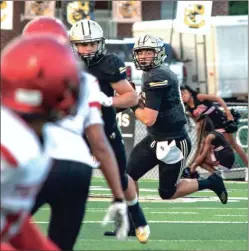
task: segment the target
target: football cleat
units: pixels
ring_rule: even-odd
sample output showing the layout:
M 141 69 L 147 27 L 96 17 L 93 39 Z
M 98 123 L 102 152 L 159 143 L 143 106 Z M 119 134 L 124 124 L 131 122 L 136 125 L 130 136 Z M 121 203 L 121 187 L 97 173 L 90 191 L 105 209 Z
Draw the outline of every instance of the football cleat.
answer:
M 140 227 L 136 229 L 136 236 L 140 243 L 144 244 L 148 242 L 150 234 L 150 230 L 149 225 L 145 225 L 145 226 Z
M 216 193 L 216 194 L 219 198 L 222 204 L 226 204 L 228 200 L 228 194 L 224 184 L 223 180 L 220 176 L 215 173 L 214 173 L 208 177 L 208 179 L 211 183 L 211 185 L 210 189 Z

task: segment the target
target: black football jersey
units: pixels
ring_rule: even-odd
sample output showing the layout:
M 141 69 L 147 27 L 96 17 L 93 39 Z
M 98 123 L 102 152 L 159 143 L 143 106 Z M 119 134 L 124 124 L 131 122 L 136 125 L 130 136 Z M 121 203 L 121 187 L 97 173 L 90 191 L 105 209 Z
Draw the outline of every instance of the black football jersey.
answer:
M 118 81 L 126 79 L 126 67 L 123 61 L 115 54 L 106 54 L 98 63 L 91 65 L 88 67 L 88 71 L 99 80 L 100 90 L 108 96 L 114 96 L 114 91 L 111 85 L 113 83 L 120 82 Z M 116 112 L 115 108 L 111 107 L 102 107 L 102 113 L 103 119 L 105 123 L 105 130 L 108 134 L 113 132 L 113 128 L 117 125 L 116 122 Z
M 184 106 L 181 97 L 179 85 L 176 75 L 164 64 L 143 73 L 143 77 L 142 96 L 145 103 L 145 107 L 159 111 L 158 116 L 155 124 L 148 128 L 148 132 L 157 140 L 177 139 L 186 137 L 187 133 L 185 129 L 186 119 Z

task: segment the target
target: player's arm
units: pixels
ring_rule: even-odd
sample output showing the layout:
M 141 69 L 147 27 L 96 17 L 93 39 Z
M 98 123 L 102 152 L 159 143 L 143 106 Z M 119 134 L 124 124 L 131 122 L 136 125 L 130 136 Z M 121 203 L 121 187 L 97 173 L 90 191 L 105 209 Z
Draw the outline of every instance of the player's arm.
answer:
M 116 108 L 116 113 L 119 113 L 124 111 L 128 109 L 129 108 Z M 136 87 L 134 82 L 129 81 L 129 83 L 136 92 Z M 117 96 L 119 95 L 117 94 L 116 94 Z
M 109 68 L 110 74 L 109 81 L 111 85 L 111 86 L 116 93 L 116 94 L 118 94 L 113 97 L 108 97 L 103 93 L 102 92 L 101 100 L 101 104 L 104 106 L 112 106 L 116 108 L 127 108 L 136 105 L 138 102 L 138 96 L 136 92 L 132 86 L 126 78 L 126 67 L 123 61 L 114 54 L 109 55 L 111 64 L 110 62 Z
M 211 134 L 210 134 L 205 138 L 202 152 L 196 157 L 193 163 L 190 167 L 191 170 L 195 170 L 198 165 L 199 165 L 204 161 L 207 156 L 209 152 L 211 147 L 211 143 L 214 138 L 215 140 L 215 135 Z
M 209 94 L 205 94 L 199 93 L 198 92 L 197 97 L 200 101 L 208 100 L 209 101 L 218 102 L 223 109 L 226 114 L 228 120 L 234 120 L 233 116 L 227 106 L 224 100 L 220 97 L 213 95 Z
M 117 162 L 114 155 L 113 151 L 106 137 L 105 133 L 103 129 L 103 125 L 99 124 L 91 124 L 93 125 L 87 127 L 85 131 L 86 134 L 93 154 L 96 158 L 101 164 L 101 170 L 107 181 L 109 186 L 113 192 L 114 198 L 120 199 L 124 199 L 124 195 L 122 189 L 119 175 Z
M 89 88 L 88 108 L 89 110 L 86 118 L 84 124 L 85 134 L 92 150 L 93 154 L 96 158 L 101 164 L 101 169 L 113 193 L 114 197 L 120 199 L 124 199 L 124 195 L 121 186 L 118 169 L 117 163 L 112 149 L 105 134 L 103 127 L 103 121 L 100 112 L 100 108 L 101 106 L 98 100 L 100 89 L 98 84 L 95 79 L 95 83 L 87 83 Z
M 116 94 L 118 94 L 113 97 L 113 106 L 117 108 L 127 108 L 133 106 L 135 106 L 138 102 L 138 96 L 136 92 L 134 83 L 130 82 L 126 79 L 126 67 L 123 61 L 117 57 L 114 57 L 115 64 L 116 68 L 116 73 L 112 83 L 111 84 L 112 88 L 115 90 Z
M 112 83 L 112 87 L 118 95 L 115 95 L 113 98 L 113 106 L 119 108 L 127 108 L 136 105 L 138 102 L 138 96 L 136 92 L 125 78 L 115 83 Z

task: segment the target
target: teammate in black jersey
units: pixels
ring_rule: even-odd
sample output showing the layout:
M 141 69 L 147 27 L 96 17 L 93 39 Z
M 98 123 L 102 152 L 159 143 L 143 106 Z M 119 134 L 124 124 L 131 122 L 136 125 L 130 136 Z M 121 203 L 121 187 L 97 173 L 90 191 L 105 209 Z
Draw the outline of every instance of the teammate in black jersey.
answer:
M 196 166 L 200 166 L 205 169 L 211 173 L 215 173 L 216 169 L 215 167 L 219 166 L 219 169 L 227 171 L 232 168 L 233 164 L 234 164 L 235 158 L 233 150 L 222 134 L 214 130 L 214 126 L 211 120 L 208 115 L 202 114 L 198 119 L 198 143 L 197 148 L 198 150 L 193 162 L 190 167 L 191 173 L 195 172 Z
M 122 186 L 125 194 L 130 213 L 136 229 L 136 235 L 140 242 L 145 243 L 149 237 L 150 231 L 143 213 L 138 202 L 134 182 L 126 173 L 126 156 L 125 149 L 121 134 L 118 128 L 116 120 L 116 108 L 125 108 L 136 105 L 138 101 L 138 98 L 136 92 L 126 79 L 126 68 L 124 62 L 115 54 L 107 54 L 105 48 L 105 40 L 103 36 L 103 31 L 99 24 L 91 20 L 82 20 L 73 25 L 70 31 L 70 40 L 75 51 L 88 66 L 88 71 L 98 79 L 101 91 L 100 101 L 102 105 L 102 114 L 105 125 L 104 129 L 106 134 L 115 153 L 118 162 Z M 107 235 L 113 235 L 113 232 L 108 232 Z
M 143 70 L 143 81 L 140 105 L 133 107 L 136 116 L 141 122 L 147 126 L 148 134 L 141 142 L 137 144 L 131 153 L 128 163 L 128 174 L 136 181 L 154 167 L 159 164 L 159 194 L 162 199 L 173 199 L 187 195 L 203 189 L 210 189 L 215 192 L 223 204 L 227 203 L 227 192 L 222 180 L 216 173 L 212 174 L 209 178 L 204 180 L 188 179 L 180 180 L 182 172 L 185 167 L 185 163 L 191 149 L 191 143 L 185 128 L 186 120 L 185 113 L 178 82 L 176 75 L 168 68 L 163 64 L 165 56 L 164 46 L 163 42 L 159 39 L 150 35 L 144 35 L 136 41 L 133 51 L 135 64 L 137 68 Z

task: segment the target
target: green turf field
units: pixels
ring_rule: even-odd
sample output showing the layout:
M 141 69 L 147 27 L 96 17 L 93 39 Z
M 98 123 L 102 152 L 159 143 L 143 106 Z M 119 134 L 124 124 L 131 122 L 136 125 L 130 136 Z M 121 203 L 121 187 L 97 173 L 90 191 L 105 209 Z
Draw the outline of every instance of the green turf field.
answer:
M 110 200 L 110 191 L 102 179 L 96 178 L 92 181 L 91 192 L 91 197 L 87 207 L 87 212 L 84 224 L 74 250 L 247 250 L 248 246 L 248 184 L 241 182 L 227 182 L 226 185 L 228 189 L 229 196 L 229 200 L 228 204 L 224 205 L 219 202 L 214 193 L 207 191 L 197 193 L 185 198 L 166 202 L 159 199 L 157 192 L 158 182 L 152 180 L 140 182 L 140 192 L 141 204 L 151 228 L 151 236 L 150 241 L 146 244 L 139 244 L 135 237 L 131 237 L 125 242 L 119 242 L 111 237 L 104 237 L 103 233 L 108 227 L 103 228 L 100 224 Z M 34 217 L 39 226 L 46 232 L 50 211 L 46 205 Z M 109 229 L 114 228 L 111 224 Z

